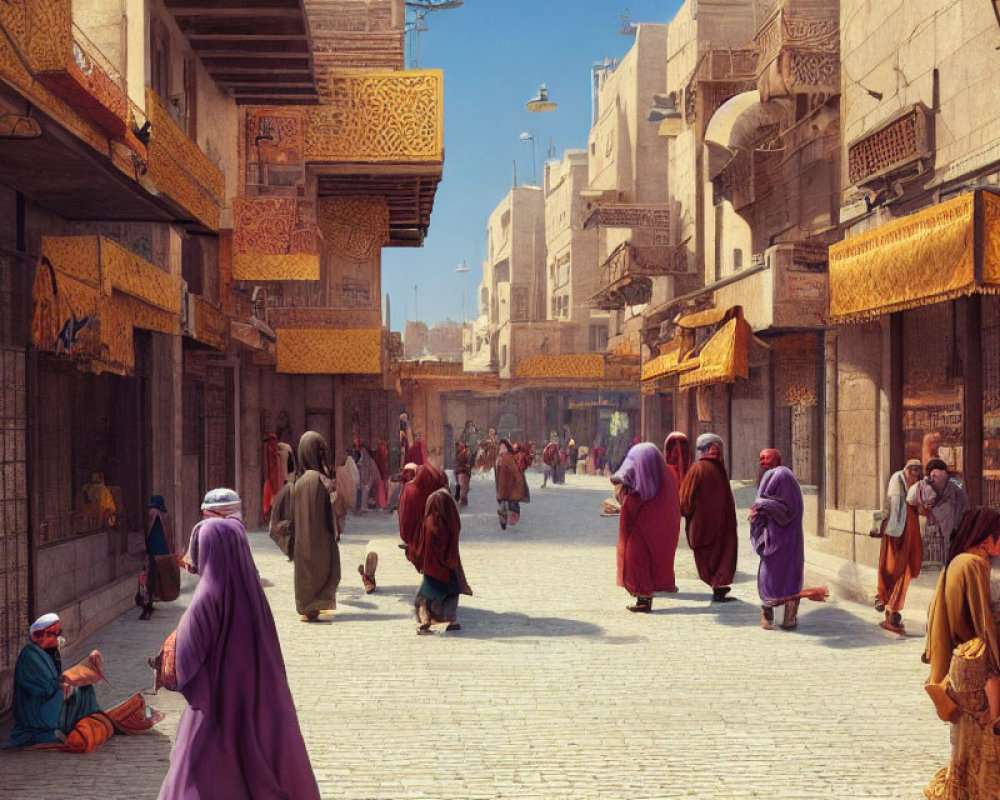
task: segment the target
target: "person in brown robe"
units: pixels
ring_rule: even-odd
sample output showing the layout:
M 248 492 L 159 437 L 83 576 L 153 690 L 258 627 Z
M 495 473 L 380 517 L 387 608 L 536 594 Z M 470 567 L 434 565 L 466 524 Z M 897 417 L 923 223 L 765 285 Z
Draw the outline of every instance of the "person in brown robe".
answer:
M 702 434 L 695 444 L 700 458 L 690 467 L 680 487 L 680 510 L 685 519 L 687 541 L 693 552 L 700 579 L 713 588 L 713 602 L 726 602 L 736 599 L 728 596 L 736 571 L 738 543 L 735 503 L 724 462 L 722 439 L 714 434 Z
M 503 524 L 503 510 L 500 510 L 502 524 L 514 525 L 518 522 L 520 513 L 520 503 L 528 498 L 525 478 L 513 452 L 513 446 L 505 439 L 500 441 L 498 448 L 498 456 L 496 464 L 496 497 L 499 504 L 506 501 L 508 505 L 507 520 Z
M 431 625 L 445 623 L 447 631 L 457 631 L 462 627 L 456 620 L 459 594 L 473 595 L 466 579 L 459 552 L 460 516 L 455 501 L 446 486 L 436 490 L 427 498 L 422 525 L 412 547 L 412 562 L 424 578 L 415 598 L 415 611 L 419 634 L 431 633 Z
M 310 431 L 303 434 L 298 445 L 298 462 L 303 472 L 291 488 L 291 505 L 295 534 L 294 557 L 294 579 L 296 607 L 303 621 L 315 622 L 322 613 L 336 608 L 336 593 L 341 577 L 341 566 L 339 548 L 337 542 L 335 520 L 327 473 L 328 448 L 325 439 L 318 432 Z
M 977 508 L 966 513 L 955 532 L 929 611 L 924 660 L 930 664 L 930 675 L 925 689 L 935 705 L 939 718 L 953 725 L 950 765 L 938 771 L 925 791 L 926 797 L 936 800 L 995 800 L 1000 794 L 1000 736 L 994 734 L 1000 720 L 1000 642 L 994 616 L 1000 605 L 1000 594 L 991 585 L 991 563 L 1000 553 L 1000 513 L 991 508 Z

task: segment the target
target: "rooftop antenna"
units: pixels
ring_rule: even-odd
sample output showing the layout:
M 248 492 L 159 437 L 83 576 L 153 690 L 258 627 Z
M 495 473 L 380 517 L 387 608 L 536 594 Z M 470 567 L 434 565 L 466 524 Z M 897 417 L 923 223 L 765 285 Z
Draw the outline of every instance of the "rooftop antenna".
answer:
M 620 20 L 620 25 L 617 33 L 621 35 L 631 36 L 635 36 L 637 32 L 637 25 L 630 20 L 630 9 L 626 6 L 623 14 L 615 15 L 616 19 Z
M 427 12 L 457 8 L 463 6 L 464 0 L 406 0 L 405 5 L 408 18 L 405 24 L 405 32 L 411 36 L 411 68 L 420 68 L 420 34 L 429 30 L 425 22 Z

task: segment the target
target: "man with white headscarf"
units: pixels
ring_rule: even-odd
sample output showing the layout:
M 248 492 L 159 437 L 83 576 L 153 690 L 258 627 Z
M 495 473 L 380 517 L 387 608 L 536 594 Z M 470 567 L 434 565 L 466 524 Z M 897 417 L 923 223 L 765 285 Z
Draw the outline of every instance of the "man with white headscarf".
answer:
M 64 740 L 78 720 L 101 709 L 93 686 L 71 686 L 64 677 L 60 647 L 64 644 L 61 619 L 54 612 L 38 618 L 29 628 L 30 641 L 22 650 L 15 666 L 14 709 L 14 725 L 10 741 L 3 746 L 12 747 L 51 743 Z
M 698 437 L 696 444 L 698 459 L 687 472 L 680 488 L 680 510 L 685 519 L 687 540 L 694 554 L 699 577 L 712 588 L 713 602 L 727 602 L 736 598 L 728 597 L 736 571 L 738 542 L 735 503 L 724 461 L 722 439 L 715 434 L 707 433 Z

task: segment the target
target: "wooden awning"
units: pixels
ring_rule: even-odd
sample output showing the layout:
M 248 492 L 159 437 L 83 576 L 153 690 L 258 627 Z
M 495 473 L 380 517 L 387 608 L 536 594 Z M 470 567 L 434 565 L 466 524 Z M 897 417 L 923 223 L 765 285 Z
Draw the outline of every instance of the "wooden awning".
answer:
M 732 383 L 738 378 L 746 379 L 749 375 L 749 347 L 752 336 L 752 329 L 745 320 L 741 310 L 727 322 L 704 344 L 697 358 L 697 367 L 680 375 L 678 387 L 685 389 L 707 384 Z
M 659 380 L 697 367 L 699 363 L 697 357 L 687 358 L 687 353 L 682 351 L 679 339 L 674 339 L 667 346 L 666 350 L 642 365 L 641 380 L 647 382 Z
M 932 206 L 831 246 L 829 253 L 829 320 L 838 323 L 867 321 L 883 314 L 931 304 L 975 293 L 1000 293 L 1000 197 L 985 191 L 976 191 Z
M 40 262 L 36 270 L 33 293 L 32 344 L 36 349 L 84 362 L 85 367 L 96 373 L 107 371 L 128 375 L 134 368 L 133 329 L 138 328 L 175 335 L 180 333 L 181 281 L 179 276 L 170 274 L 106 237 L 84 235 L 61 237 L 42 236 Z

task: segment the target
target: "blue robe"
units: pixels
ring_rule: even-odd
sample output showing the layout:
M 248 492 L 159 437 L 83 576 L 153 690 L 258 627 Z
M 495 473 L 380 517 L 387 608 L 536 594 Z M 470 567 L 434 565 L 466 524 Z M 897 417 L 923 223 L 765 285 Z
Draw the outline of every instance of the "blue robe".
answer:
M 32 642 L 25 646 L 19 655 L 15 670 L 14 705 L 14 717 L 15 723 L 10 740 L 4 747 L 15 747 L 52 742 L 56 741 L 55 730 L 68 733 L 79 719 L 99 710 L 96 692 L 92 686 L 76 687 L 74 692 L 64 701 L 61 688 L 61 675 L 52 658 L 43 648 Z

